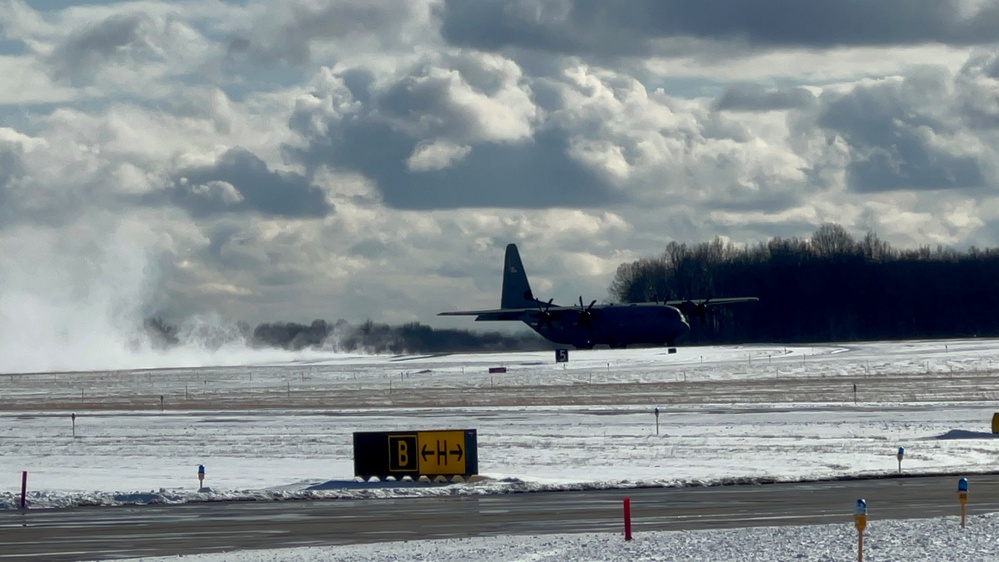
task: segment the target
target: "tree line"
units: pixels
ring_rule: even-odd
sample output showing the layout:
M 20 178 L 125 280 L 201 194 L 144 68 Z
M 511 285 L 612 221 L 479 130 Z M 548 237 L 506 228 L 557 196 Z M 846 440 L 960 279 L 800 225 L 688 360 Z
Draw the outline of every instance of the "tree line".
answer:
M 498 332 L 476 332 L 452 329 L 436 329 L 416 322 L 395 326 L 368 320 L 356 326 L 341 319 L 334 324 L 318 318 L 309 324 L 290 322 L 264 322 L 252 328 L 246 323 L 238 323 L 235 330 L 224 330 L 225 338 L 196 338 L 201 345 L 216 348 L 229 344 L 247 345 L 254 348 L 271 347 L 296 351 L 308 348 L 327 349 L 333 351 L 390 354 L 500 351 L 520 351 L 554 349 L 553 345 L 533 332 L 507 334 Z M 146 332 L 156 347 L 167 348 L 181 344 L 185 338 L 179 327 L 155 316 L 144 321 Z
M 660 256 L 620 265 L 610 287 L 611 299 L 622 302 L 738 296 L 759 296 L 760 302 L 711 307 L 714 312 L 691 318 L 690 343 L 779 342 L 786 343 L 828 341 L 987 336 L 999 336 L 999 250 L 971 248 L 963 252 L 943 247 L 896 250 L 871 231 L 857 241 L 839 224 L 823 224 L 807 239 L 777 237 L 755 245 L 737 246 L 719 239 L 694 245 L 670 242 Z
M 762 243 L 738 246 L 720 239 L 691 245 L 670 241 L 660 255 L 620 265 L 609 288 L 611 302 L 643 302 L 754 295 L 760 301 L 712 307 L 705 314 L 689 304 L 679 306 L 690 317 L 691 331 L 682 343 L 726 343 L 749 342 L 786 343 L 952 337 L 999 336 L 999 249 L 970 248 L 963 252 L 945 247 L 896 250 L 871 231 L 857 241 L 839 224 L 823 224 L 808 238 L 774 238 Z M 187 336 L 211 347 L 235 343 L 257 347 L 274 347 L 292 350 L 319 348 L 341 351 L 400 354 L 554 349 L 554 345 L 528 329 L 518 333 L 482 332 L 435 328 L 417 323 L 393 325 L 368 321 L 358 324 L 317 319 L 309 324 L 270 321 L 253 327 L 241 322 L 234 329 L 201 331 Z M 154 344 L 165 347 L 179 344 L 184 337 L 177 327 L 158 317 L 145 320 L 146 330 Z

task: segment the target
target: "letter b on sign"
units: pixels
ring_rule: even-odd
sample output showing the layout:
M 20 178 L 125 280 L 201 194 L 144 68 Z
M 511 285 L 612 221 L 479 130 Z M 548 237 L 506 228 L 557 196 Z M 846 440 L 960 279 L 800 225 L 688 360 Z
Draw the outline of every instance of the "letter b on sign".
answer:
M 389 470 L 393 472 L 418 472 L 418 457 L 416 453 L 417 445 L 417 435 L 391 435 L 388 437 L 389 449 Z
M 400 466 L 406 466 L 408 463 L 409 456 L 408 452 L 409 448 L 409 444 L 404 440 L 398 440 L 397 443 L 398 450 L 397 451 L 397 455 L 398 461 Z

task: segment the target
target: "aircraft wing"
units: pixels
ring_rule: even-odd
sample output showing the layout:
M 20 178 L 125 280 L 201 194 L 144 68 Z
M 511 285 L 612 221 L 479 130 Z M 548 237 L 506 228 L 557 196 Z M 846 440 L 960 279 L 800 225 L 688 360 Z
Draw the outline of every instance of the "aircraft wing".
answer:
M 760 299 L 757 297 L 724 297 L 720 298 L 671 300 L 666 302 L 665 304 L 673 306 L 680 305 L 687 303 L 691 303 L 695 305 L 711 306 L 747 302 L 754 302 Z
M 518 320 L 525 321 L 536 320 L 543 312 L 558 320 L 565 320 L 569 318 L 575 320 L 580 315 L 580 309 L 575 307 L 553 305 L 549 305 L 543 309 L 536 307 L 512 308 L 493 309 L 489 310 L 459 311 L 438 313 L 438 316 L 476 316 L 475 321 L 514 321 Z
M 537 308 L 512 308 L 508 309 L 501 309 L 445 312 L 439 313 L 438 316 L 476 316 L 475 321 L 512 321 L 521 320 L 526 313 L 537 312 Z

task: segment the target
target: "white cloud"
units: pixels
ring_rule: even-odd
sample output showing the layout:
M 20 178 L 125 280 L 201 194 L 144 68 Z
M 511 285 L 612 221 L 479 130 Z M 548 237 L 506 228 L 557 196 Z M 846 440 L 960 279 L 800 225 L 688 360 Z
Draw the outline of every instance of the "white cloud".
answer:
M 583 162 L 590 167 L 601 171 L 610 176 L 615 180 L 626 180 L 630 174 L 631 168 L 623 153 L 622 147 L 616 145 L 609 141 L 594 141 L 586 139 L 573 140 L 569 153 L 573 157 Z
M 136 251 L 155 273 L 135 297 L 134 315 L 150 310 L 183 316 L 206 310 L 253 321 L 315 317 L 437 322 L 434 313 L 457 304 L 495 306 L 504 244 L 519 242 L 536 291 L 564 300 L 604 296 L 617 263 L 659 253 L 668 241 L 699 242 L 721 236 L 742 244 L 775 236 L 806 236 L 827 220 L 857 231 L 873 229 L 894 245 L 999 245 L 999 204 L 992 194 L 999 179 L 999 69 L 989 29 L 969 29 L 967 19 L 944 17 L 949 26 L 927 26 L 925 16 L 900 3 L 895 40 L 844 29 L 808 36 L 749 17 L 737 21 L 722 13 L 704 22 L 745 30 L 743 39 L 713 27 L 685 38 L 646 19 L 628 19 L 629 7 L 593 19 L 580 2 L 482 2 L 473 10 L 445 1 L 149 2 L 90 4 L 43 12 L 22 1 L 0 4 L 0 34 L 12 48 L 0 56 L 0 164 L 0 245 L 20 244 L 29 228 L 42 232 L 46 251 L 65 250 L 89 221 L 100 220 L 107 233 L 88 240 L 111 253 L 127 236 L 140 240 Z M 678 26 L 708 8 L 676 4 Z M 46 285 L 55 306 L 65 302 L 64 293 Z M 134 236 L 138 216 L 152 232 Z M 279 207 L 296 193 L 300 206 Z M 952 29 L 973 30 L 958 42 Z M 179 178 L 194 177 L 178 194 Z M 969 11 L 985 22 L 991 13 Z
M 20 56 L 0 56 L 0 75 L 4 76 L 4 88 L 0 88 L 0 106 L 7 105 L 18 105 L 64 103 L 79 97 L 79 91 L 71 87 L 54 82 L 50 75 L 34 60 L 28 57 Z
M 471 151 L 471 147 L 456 144 L 445 141 L 419 144 L 406 163 L 409 170 L 414 171 L 428 171 L 444 169 L 450 166 L 453 162 L 461 159 Z
M 380 100 L 381 110 L 388 115 L 392 125 L 406 131 L 415 137 L 438 136 L 457 142 L 514 142 L 527 138 L 531 132 L 536 110 L 530 98 L 530 92 L 520 83 L 521 75 L 519 67 L 510 61 L 489 55 L 464 55 L 453 57 L 426 57 L 404 72 L 394 83 L 385 88 Z
M 220 294 L 230 296 L 249 296 L 254 293 L 248 289 L 234 285 L 230 283 L 205 283 L 194 288 L 203 294 L 208 295 Z
M 190 192 L 199 195 L 212 199 L 217 199 L 225 203 L 230 204 L 239 202 L 244 199 L 241 193 L 229 182 L 215 180 L 203 184 L 191 185 L 188 188 Z
M 779 83 L 812 84 L 819 88 L 842 83 L 851 83 L 866 77 L 895 75 L 917 66 L 934 65 L 956 68 L 966 61 L 968 49 L 940 44 L 897 47 L 887 46 L 812 50 L 784 49 L 765 51 L 746 51 L 721 57 L 702 56 L 654 57 L 643 60 L 642 66 L 651 76 L 652 83 L 674 84 L 681 80 L 695 79 L 709 82 L 704 86 L 717 89 L 719 84 L 734 82 L 738 83 L 775 84 Z
M 28 151 L 43 148 L 46 144 L 45 139 L 30 136 L 8 127 L 0 127 L 0 142 L 11 145 L 17 145 L 22 149 Z

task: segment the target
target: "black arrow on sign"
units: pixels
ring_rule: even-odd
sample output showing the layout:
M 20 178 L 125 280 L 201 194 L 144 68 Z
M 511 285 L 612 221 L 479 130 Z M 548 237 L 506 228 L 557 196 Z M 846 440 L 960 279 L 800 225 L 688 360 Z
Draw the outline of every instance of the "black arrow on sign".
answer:
M 456 444 L 456 450 L 449 451 L 451 455 L 457 455 L 457 460 L 460 461 L 462 457 L 463 451 L 460 444 Z
M 423 458 L 423 462 L 427 462 L 429 456 L 430 456 L 436 453 L 430 449 L 429 451 L 426 444 L 424 444 L 421 450 L 421 455 Z

